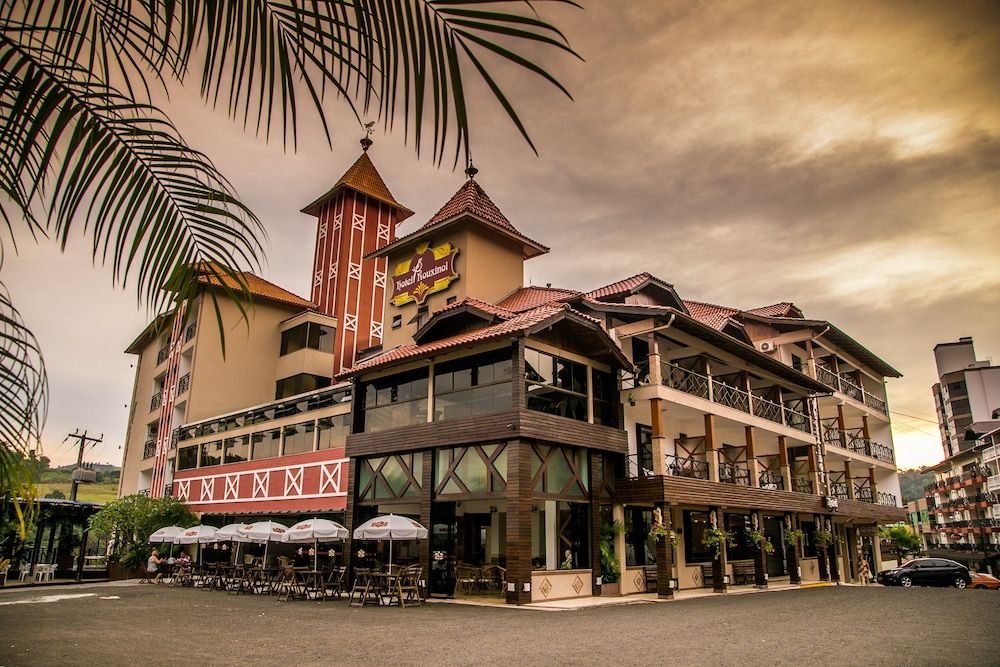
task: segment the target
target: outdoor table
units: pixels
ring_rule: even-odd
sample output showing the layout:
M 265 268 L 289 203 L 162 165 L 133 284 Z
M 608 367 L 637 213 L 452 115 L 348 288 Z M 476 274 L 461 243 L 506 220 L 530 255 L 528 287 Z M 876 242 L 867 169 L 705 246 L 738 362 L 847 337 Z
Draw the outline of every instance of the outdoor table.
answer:
M 324 577 L 324 573 L 319 570 L 308 570 L 295 567 L 294 572 L 304 587 L 307 599 L 311 591 L 317 596 L 313 599 L 321 600 L 326 597 L 326 590 Z
M 394 572 L 388 571 L 373 572 L 372 575 L 378 594 L 378 601 L 380 606 L 392 606 L 394 601 L 402 607 L 402 598 L 400 588 L 400 580 L 401 572 L 397 570 Z

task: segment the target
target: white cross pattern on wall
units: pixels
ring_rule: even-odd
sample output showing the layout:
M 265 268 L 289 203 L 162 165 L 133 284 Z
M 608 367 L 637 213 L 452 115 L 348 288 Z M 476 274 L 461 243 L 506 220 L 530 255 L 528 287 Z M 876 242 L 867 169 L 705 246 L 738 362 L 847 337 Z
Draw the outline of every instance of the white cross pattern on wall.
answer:
M 382 324 L 379 322 L 372 322 L 370 329 L 370 335 L 373 337 L 382 338 Z
M 352 225 L 354 230 L 364 230 L 365 220 L 364 216 L 355 213 L 353 216 Z
M 334 280 L 337 276 L 337 266 L 334 262 L 334 264 L 331 264 L 329 272 L 329 278 Z
M 326 237 L 327 229 L 327 222 L 325 221 L 320 224 L 319 231 L 319 238 L 322 239 Z
M 357 328 L 357 315 L 345 314 L 345 320 L 344 327 L 346 331 L 356 332 Z
M 190 480 L 182 480 L 177 482 L 176 489 L 177 487 L 177 496 L 179 500 L 188 500 L 190 493 Z
M 302 495 L 303 466 L 296 469 L 287 469 L 285 475 L 284 494 L 285 496 L 294 495 Z M 290 493 L 294 490 L 294 494 Z
M 342 214 L 337 214 L 334 218 L 334 223 L 333 227 L 334 231 L 339 230 L 342 225 Z
M 386 284 L 386 276 L 385 272 L 381 271 L 376 271 L 374 276 L 375 278 L 375 288 L 385 288 Z
M 317 271 L 315 275 L 314 281 L 314 285 L 320 285 L 322 281 L 322 273 L 321 271 Z
M 254 472 L 253 487 L 252 497 L 256 498 L 259 497 L 267 497 L 268 494 L 267 489 L 269 477 L 268 471 L 264 471 L 262 472 Z
M 207 478 L 202 480 L 200 499 L 201 501 L 212 500 L 214 495 L 214 486 L 215 478 Z
M 349 279 L 361 280 L 361 264 L 352 262 L 349 265 Z
M 377 235 L 380 240 L 384 240 L 388 241 L 389 237 L 389 233 L 390 229 L 388 223 L 380 223 L 378 226 L 378 230 Z
M 338 462 L 334 464 L 322 464 L 320 471 L 320 480 L 319 493 L 326 493 L 328 488 L 332 494 L 339 494 L 341 491 L 341 484 L 340 480 L 341 476 L 342 464 Z
M 235 475 L 230 475 L 225 478 L 225 489 L 224 498 L 227 499 L 234 498 L 232 499 L 238 498 L 238 489 L 240 476 L 237 474 Z

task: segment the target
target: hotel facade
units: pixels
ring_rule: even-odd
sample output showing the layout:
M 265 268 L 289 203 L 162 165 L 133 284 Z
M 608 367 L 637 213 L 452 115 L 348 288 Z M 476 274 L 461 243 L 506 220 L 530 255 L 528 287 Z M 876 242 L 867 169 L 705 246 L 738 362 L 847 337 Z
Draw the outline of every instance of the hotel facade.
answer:
M 830 321 L 808 318 L 791 302 L 744 310 L 683 299 L 672 285 L 646 272 L 586 290 L 525 286 L 523 263 L 550 250 L 521 232 L 487 196 L 472 171 L 453 197 L 427 222 L 398 237 L 396 227 L 413 213 L 396 201 L 367 154 L 366 150 L 331 190 L 303 210 L 317 218 L 312 292 L 308 301 L 247 273 L 256 308 L 242 339 L 235 307 L 223 314 L 230 327 L 224 361 L 205 294 L 181 305 L 189 314 L 187 327 L 154 321 L 127 350 L 139 358 L 120 493 L 176 496 L 211 524 L 253 518 L 329 516 L 349 527 L 387 512 L 413 517 L 429 528 L 429 540 L 393 546 L 398 556 L 421 563 L 430 595 L 459 594 L 467 572 L 492 566 L 502 579 L 493 592 L 513 604 L 550 599 L 654 591 L 666 597 L 679 588 L 765 585 L 776 580 L 855 580 L 860 557 L 881 566 L 877 525 L 903 521 L 884 381 L 900 374 Z M 377 545 L 347 541 L 337 551 L 348 567 L 370 563 Z M 717 553 L 704 538 L 720 533 L 729 539 Z M 775 547 L 771 554 L 758 546 L 763 538 Z

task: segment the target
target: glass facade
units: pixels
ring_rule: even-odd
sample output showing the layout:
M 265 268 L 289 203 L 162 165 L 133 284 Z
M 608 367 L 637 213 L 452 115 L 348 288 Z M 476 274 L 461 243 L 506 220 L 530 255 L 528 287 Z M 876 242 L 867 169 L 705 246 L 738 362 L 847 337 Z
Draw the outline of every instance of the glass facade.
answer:
M 410 372 L 372 381 L 361 386 L 361 396 L 364 401 L 364 432 L 372 432 L 427 422 L 428 384 L 428 370 L 418 369 Z
M 312 349 L 327 353 L 333 353 L 335 330 L 331 327 L 312 322 L 307 322 L 283 332 L 281 336 L 280 355 L 286 355 L 302 349 Z
M 436 365 L 434 373 L 434 420 L 438 421 L 501 412 L 512 409 L 512 365 L 511 350 L 505 349 Z
M 525 348 L 525 359 L 526 404 L 529 409 L 588 422 L 587 389 L 587 369 L 585 365 L 558 357 L 530 348 Z

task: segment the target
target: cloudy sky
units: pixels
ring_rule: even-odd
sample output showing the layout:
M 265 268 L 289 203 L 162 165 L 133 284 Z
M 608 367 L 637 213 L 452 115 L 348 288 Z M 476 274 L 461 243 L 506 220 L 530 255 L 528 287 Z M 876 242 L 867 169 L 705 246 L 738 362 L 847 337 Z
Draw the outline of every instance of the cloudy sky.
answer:
M 830 319 L 900 370 L 905 376 L 888 384 L 898 462 L 905 467 L 933 463 L 942 456 L 931 397 L 934 344 L 974 335 L 980 359 L 1000 353 L 1000 5 L 995 2 L 703 2 L 628 1 L 589 2 L 586 10 L 543 8 L 586 61 L 550 53 L 535 54 L 573 92 L 574 101 L 510 69 L 494 68 L 521 112 L 541 154 L 536 158 L 481 87 L 473 86 L 473 151 L 481 184 L 517 227 L 554 250 L 526 266 L 526 281 L 585 289 L 646 270 L 674 284 L 682 296 L 746 308 L 791 299 L 810 317 Z M 109 272 L 92 266 L 79 239 L 62 255 L 50 244 L 21 243 L 21 256 L 6 259 L 3 278 L 44 348 L 52 392 L 45 451 L 61 462 L 72 458 L 63 436 L 75 428 L 103 433 L 105 442 L 87 459 L 120 462 L 133 381 L 132 359 L 122 351 L 150 318 L 130 291 L 112 290 Z M 208 153 L 266 225 L 270 239 L 266 278 L 307 297 L 315 220 L 297 211 L 331 186 L 359 154 L 357 122 L 332 100 L 329 107 L 337 131 L 331 151 L 307 121 L 297 152 L 263 142 L 202 103 L 194 90 L 172 89 L 166 108 L 190 144 Z M 396 198 L 417 212 L 402 232 L 425 222 L 462 183 L 462 174 L 417 158 L 398 131 L 378 134 L 371 155 Z

